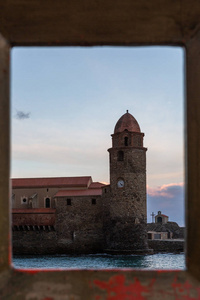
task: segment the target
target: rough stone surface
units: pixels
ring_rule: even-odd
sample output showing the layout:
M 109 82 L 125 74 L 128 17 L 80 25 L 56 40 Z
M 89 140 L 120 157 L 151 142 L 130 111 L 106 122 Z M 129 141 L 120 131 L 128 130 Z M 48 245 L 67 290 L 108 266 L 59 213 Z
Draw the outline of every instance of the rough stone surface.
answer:
M 60 197 L 57 207 L 56 227 L 58 248 L 64 252 L 82 253 L 86 253 L 101 252 L 103 249 L 103 242 L 104 238 L 102 229 L 103 225 L 102 214 L 102 204 L 101 197 L 96 197 L 96 205 L 92 204 L 92 199 L 88 199 L 83 197 L 74 197 L 72 201 L 71 205 L 67 205 L 66 199 Z
M 35 230 L 37 231 L 15 231 L 14 230 L 12 240 L 13 238 L 13 250 L 14 254 L 23 254 L 27 255 L 32 254 L 56 254 L 57 252 L 56 241 L 57 235 L 55 231 L 39 231 Z
M 92 198 L 84 197 L 72 197 L 71 205 L 67 205 L 67 199 L 63 197 L 59 198 L 56 209 L 55 226 L 55 231 L 49 230 L 45 226 L 44 231 L 41 225 L 41 228 L 35 227 L 35 230 L 21 230 L 13 231 L 13 253 L 30 254 L 74 253 L 91 253 L 103 251 L 104 243 L 102 212 L 102 204 L 101 197 L 97 196 L 96 198 L 96 204 L 92 204 Z
M 172 234 L 172 238 L 174 239 L 181 238 L 179 239 L 184 239 L 185 237 L 185 228 L 183 227 L 179 227 L 179 225 L 175 222 L 168 222 L 164 224 L 156 223 L 148 223 L 147 226 L 147 231 L 164 232 L 171 232 Z
M 153 249 L 154 253 L 159 252 L 172 252 L 170 253 L 183 252 L 185 249 L 185 241 L 183 240 L 176 240 L 170 239 L 172 240 L 148 240 L 148 245 L 150 249 Z
M 129 131 L 129 127 L 123 131 L 117 131 L 112 136 L 112 148 L 108 149 L 110 156 L 110 185 L 109 190 L 106 194 L 104 188 L 104 218 L 105 222 L 104 226 L 106 239 L 106 249 L 119 250 L 145 251 L 148 247 L 147 242 L 146 219 L 146 148 L 143 147 L 143 138 L 144 134 L 132 131 Z M 122 181 L 123 186 L 119 186 L 119 181 Z M 127 113 L 122 118 L 129 114 Z M 120 120 L 116 123 L 118 124 Z

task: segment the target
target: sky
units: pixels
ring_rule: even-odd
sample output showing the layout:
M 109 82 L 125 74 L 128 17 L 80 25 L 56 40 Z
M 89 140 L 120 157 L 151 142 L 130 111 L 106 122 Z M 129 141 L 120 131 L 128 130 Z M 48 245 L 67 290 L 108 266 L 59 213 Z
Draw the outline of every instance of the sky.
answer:
M 92 176 L 93 181 L 109 182 L 109 160 L 107 149 L 111 147 L 111 135 L 118 120 L 127 110 L 135 117 L 145 135 L 144 140 L 144 146 L 148 148 L 147 155 L 147 220 L 151 222 L 151 212 L 156 213 L 160 210 L 164 214 L 168 215 L 170 221 L 176 221 L 180 226 L 184 225 L 184 130 L 183 122 L 184 88 L 184 51 L 178 47 L 63 47 L 59 48 L 49 47 L 17 47 L 12 49 L 11 62 L 11 88 L 12 152 L 11 177 L 37 177 Z

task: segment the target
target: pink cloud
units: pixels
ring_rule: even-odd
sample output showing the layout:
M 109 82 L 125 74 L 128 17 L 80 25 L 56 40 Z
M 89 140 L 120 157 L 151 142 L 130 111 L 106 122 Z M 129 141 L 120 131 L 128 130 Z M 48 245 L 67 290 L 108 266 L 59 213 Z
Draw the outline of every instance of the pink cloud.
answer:
M 148 186 L 147 189 L 147 212 L 148 222 L 152 222 L 151 215 L 152 212 L 162 211 L 162 213 L 167 215 L 168 217 L 169 215 L 169 220 L 172 221 L 177 222 L 180 226 L 184 226 L 185 222 L 184 213 L 184 184 L 185 183 L 181 182 L 179 183 L 175 183 L 165 184 L 161 186 L 154 188 Z
M 147 185 L 147 192 L 149 196 L 156 197 L 160 197 L 173 198 L 178 191 L 179 191 L 180 187 L 183 187 L 184 185 L 184 183 L 182 182 L 180 183 L 172 183 L 163 185 L 155 188 L 151 188 L 151 187 Z

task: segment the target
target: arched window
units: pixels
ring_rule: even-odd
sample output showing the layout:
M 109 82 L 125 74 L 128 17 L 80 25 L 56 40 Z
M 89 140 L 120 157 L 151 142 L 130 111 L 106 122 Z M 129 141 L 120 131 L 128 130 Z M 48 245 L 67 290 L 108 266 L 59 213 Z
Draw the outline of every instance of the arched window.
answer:
M 46 198 L 45 201 L 45 206 L 46 208 L 50 208 L 50 198 Z
M 157 220 L 158 223 L 162 223 L 162 217 L 158 217 Z
M 124 159 L 124 152 L 122 151 L 118 151 L 117 161 L 118 160 L 119 161 L 123 161 Z
M 124 140 L 124 145 L 127 146 L 128 146 L 128 137 L 125 137 Z

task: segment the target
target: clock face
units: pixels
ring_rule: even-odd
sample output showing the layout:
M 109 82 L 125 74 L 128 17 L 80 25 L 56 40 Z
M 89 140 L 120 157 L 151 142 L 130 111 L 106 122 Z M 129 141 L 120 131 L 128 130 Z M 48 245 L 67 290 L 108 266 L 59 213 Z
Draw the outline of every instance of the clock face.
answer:
M 118 188 L 123 188 L 124 186 L 124 180 L 123 179 L 119 179 L 117 183 Z

